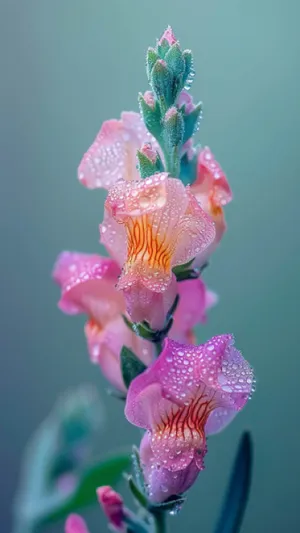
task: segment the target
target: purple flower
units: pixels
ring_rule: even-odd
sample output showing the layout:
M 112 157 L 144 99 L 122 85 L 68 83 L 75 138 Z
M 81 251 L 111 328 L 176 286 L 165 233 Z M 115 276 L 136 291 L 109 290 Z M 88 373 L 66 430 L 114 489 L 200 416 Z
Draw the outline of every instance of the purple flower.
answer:
M 203 345 L 196 346 L 181 344 L 169 339 L 165 341 L 164 348 L 160 356 L 145 372 L 134 379 L 129 388 L 125 410 L 126 417 L 133 424 L 148 430 L 149 450 L 144 456 L 148 457 L 148 461 L 144 461 L 147 469 L 151 463 L 153 471 L 158 470 L 158 476 L 165 475 L 166 482 L 171 479 L 172 488 L 167 486 L 165 492 L 166 496 L 186 490 L 197 477 L 197 472 L 203 468 L 203 460 L 206 450 L 206 436 L 220 431 L 232 420 L 237 412 L 242 409 L 247 402 L 253 389 L 253 370 L 234 346 L 234 341 L 232 335 L 226 334 L 214 337 Z M 150 481 L 154 498 L 162 502 L 163 494 L 157 489 L 158 483 L 153 474 Z M 178 473 L 178 488 L 171 473 Z M 163 470 L 170 471 L 169 477 Z

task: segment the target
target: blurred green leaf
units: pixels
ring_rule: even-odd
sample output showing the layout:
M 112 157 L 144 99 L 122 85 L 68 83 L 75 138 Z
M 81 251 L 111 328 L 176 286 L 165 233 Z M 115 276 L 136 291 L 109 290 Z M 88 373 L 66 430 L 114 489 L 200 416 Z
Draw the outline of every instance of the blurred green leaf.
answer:
M 125 471 L 130 468 L 130 454 L 119 454 L 111 457 L 103 461 L 98 462 L 89 467 L 80 477 L 75 490 L 72 494 L 65 497 L 60 493 L 55 492 L 52 496 L 48 496 L 43 499 L 36 510 L 35 527 L 38 530 L 40 526 L 53 522 L 66 517 L 70 513 L 75 512 L 84 507 L 88 506 L 97 502 L 96 488 L 102 485 L 110 485 L 114 486 L 120 479 Z
M 128 388 L 132 380 L 137 376 L 146 370 L 146 366 L 144 364 L 130 349 L 123 345 L 121 352 L 120 359 L 121 357 L 121 366 L 122 374 L 125 386 Z
M 243 519 L 248 500 L 250 490 L 253 458 L 253 446 L 250 433 L 246 431 L 241 438 L 235 460 L 233 466 L 230 480 L 220 516 L 215 533 L 238 533 L 240 529 Z

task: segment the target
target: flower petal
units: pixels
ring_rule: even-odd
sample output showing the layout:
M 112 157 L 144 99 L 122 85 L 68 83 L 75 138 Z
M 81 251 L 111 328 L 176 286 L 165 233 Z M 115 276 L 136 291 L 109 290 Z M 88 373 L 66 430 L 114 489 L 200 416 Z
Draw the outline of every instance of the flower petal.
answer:
M 215 236 L 215 229 L 214 224 L 209 216 L 204 211 L 194 196 L 191 192 L 189 187 L 186 187 L 186 192 L 188 196 L 189 204 L 185 216 L 182 217 L 177 227 L 177 244 L 173 261 L 173 266 L 184 264 L 198 255 L 202 254 L 214 240 Z
M 178 288 L 179 302 L 176 310 L 174 314 L 174 323 L 169 336 L 174 340 L 182 341 L 186 339 L 186 334 L 199 323 L 204 323 L 206 320 L 206 310 L 215 303 L 213 295 L 215 294 L 208 290 L 205 284 L 201 278 L 197 279 L 188 280 L 178 283 Z
M 214 205 L 220 207 L 224 206 L 232 200 L 232 193 L 225 174 L 218 162 L 215 159 L 209 147 L 205 147 L 199 154 L 198 159 L 197 179 L 195 183 L 193 184 L 192 189 L 195 195 L 200 194 L 211 194 L 211 200 Z
M 118 317 L 108 322 L 105 328 L 101 329 L 94 323 L 90 321 L 85 325 L 85 330 L 90 357 L 92 362 L 99 365 L 103 374 L 110 383 L 120 390 L 126 390 L 121 373 L 120 362 L 120 356 L 121 350 L 124 345 L 129 348 L 148 366 L 152 361 L 154 356 L 154 348 L 153 344 L 135 335 L 128 327 L 121 316 Z
M 140 457 L 147 486 L 150 500 L 157 503 L 162 502 L 173 496 L 182 494 L 188 490 L 195 481 L 199 473 L 203 469 L 198 467 L 195 461 L 192 461 L 188 467 L 179 471 L 171 471 L 156 464 L 154 455 L 151 448 L 149 434 L 145 433 L 140 446 Z
M 140 283 L 136 283 L 131 287 L 127 289 L 123 292 L 125 298 L 127 311 L 133 322 L 138 322 L 147 321 L 153 330 L 159 330 L 163 328 L 167 314 L 175 299 L 177 291 L 177 283 L 174 275 L 173 274 L 171 282 L 166 291 L 161 293 L 150 290 Z
M 91 254 L 82 254 L 74 252 L 63 252 L 58 258 L 53 271 L 53 278 L 61 286 L 61 298 L 58 305 L 65 312 L 69 314 L 86 313 L 94 318 L 100 325 L 105 323 L 118 313 L 124 311 L 124 300 L 122 295 L 115 290 L 115 286 L 117 282 L 120 270 L 116 262 L 111 259 Z
M 89 531 L 85 522 L 81 517 L 80 515 L 74 514 L 70 514 L 67 519 L 65 525 L 65 533 L 89 533 Z
M 132 382 L 128 392 L 125 413 L 130 422 L 151 431 L 151 446 L 156 463 L 173 471 L 181 470 L 189 465 L 193 459 L 197 462 L 205 447 L 205 426 L 211 413 L 216 409 L 223 408 L 238 411 L 244 406 L 251 394 L 253 383 L 253 372 L 249 365 L 233 345 L 232 335 L 222 335 L 213 338 L 202 346 L 189 346 L 167 339 L 160 357 L 141 375 Z
M 91 189 L 102 187 L 108 189 L 120 179 L 130 180 L 139 178 L 136 166 L 137 165 L 136 154 L 142 143 L 152 141 L 152 138 L 146 129 L 140 115 L 133 112 L 124 112 L 121 116 L 121 120 L 111 120 L 104 122 L 96 138 L 91 146 L 84 156 L 79 166 L 78 173 L 78 177 L 82 184 Z

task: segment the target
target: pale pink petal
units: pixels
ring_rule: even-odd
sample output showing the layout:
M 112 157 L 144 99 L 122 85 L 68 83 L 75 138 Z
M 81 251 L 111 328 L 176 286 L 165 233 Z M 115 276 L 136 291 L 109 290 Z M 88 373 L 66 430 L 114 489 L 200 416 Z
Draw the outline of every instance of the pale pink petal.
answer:
M 221 207 L 232 201 L 232 193 L 225 174 L 218 162 L 215 160 L 214 156 L 209 148 L 205 147 L 199 154 L 198 159 L 197 179 L 195 183 L 193 184 L 192 189 L 195 195 L 209 193 L 212 195 L 212 200 L 215 206 Z
M 127 311 L 133 322 L 138 322 L 147 321 L 150 325 L 152 329 L 157 330 L 162 329 L 164 325 L 167 313 L 174 302 L 177 292 L 177 284 L 174 274 L 172 280 L 166 291 L 162 292 L 155 292 L 150 290 L 140 283 L 136 283 L 123 292 L 125 298 Z
M 191 259 L 198 255 L 205 253 L 205 251 L 214 240 L 215 238 L 215 226 L 211 219 L 204 211 L 191 192 L 189 187 L 186 187 L 186 192 L 188 196 L 189 202 L 185 216 L 183 216 L 177 226 L 177 244 L 174 255 L 173 262 L 173 266 L 187 263 Z
M 126 231 L 124 226 L 116 221 L 112 215 L 110 210 L 104 209 L 104 218 L 103 223 L 99 225 L 100 237 L 100 241 L 106 248 L 111 257 L 121 266 L 122 266 L 126 259 L 127 251 Z
M 82 254 L 70 252 L 64 252 L 59 256 L 54 268 L 53 275 L 54 280 L 61 286 L 61 298 L 58 305 L 65 312 L 71 314 L 82 313 L 86 313 L 100 324 L 104 324 L 117 314 L 124 311 L 124 300 L 122 295 L 115 288 L 120 272 L 120 270 L 116 262 L 111 259 L 96 255 Z
M 75 514 L 71 514 L 67 519 L 65 525 L 65 533 L 89 533 L 89 531 L 85 522 L 79 515 Z
M 125 386 L 123 380 L 120 367 L 120 356 L 121 350 L 124 345 L 129 348 L 147 365 L 151 363 L 154 357 L 154 345 L 148 341 L 139 337 L 129 329 L 121 316 L 117 316 L 115 319 L 108 322 L 104 329 L 100 329 L 97 324 L 90 320 L 85 327 L 85 332 L 87 340 L 90 357 L 92 362 L 99 365 L 103 374 L 109 382 L 119 390 L 125 390 Z
M 184 335 L 199 323 L 204 323 L 206 320 L 206 312 L 208 308 L 214 305 L 215 301 L 213 298 L 214 293 L 208 290 L 202 279 L 199 278 L 190 280 L 182 281 L 177 284 L 178 289 L 179 301 L 177 308 L 174 314 L 174 323 L 169 335 L 172 339 L 177 340 L 180 338 L 180 333 Z
M 91 189 L 100 187 L 108 189 L 120 179 L 129 180 L 134 180 L 139 178 L 136 166 L 137 165 L 136 154 L 142 143 L 152 140 L 139 114 L 132 112 L 124 112 L 121 116 L 121 120 L 111 120 L 104 122 L 96 138 L 91 146 L 84 156 L 79 166 L 78 173 L 78 177 L 82 184 Z
M 146 432 L 140 444 L 140 457 L 143 469 L 143 472 L 148 490 L 149 499 L 154 502 L 162 502 L 173 496 L 180 495 L 186 492 L 193 484 L 202 468 L 198 468 L 197 463 L 193 460 L 188 467 L 179 471 L 171 471 L 165 468 L 161 467 L 155 463 L 155 457 L 152 451 L 149 436 Z

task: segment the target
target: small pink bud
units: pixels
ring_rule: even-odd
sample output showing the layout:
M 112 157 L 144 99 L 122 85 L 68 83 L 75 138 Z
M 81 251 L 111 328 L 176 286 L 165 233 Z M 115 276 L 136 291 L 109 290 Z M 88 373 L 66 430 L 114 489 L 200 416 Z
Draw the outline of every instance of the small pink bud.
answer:
M 147 105 L 153 109 L 155 105 L 155 99 L 153 93 L 150 91 L 146 91 L 143 96 L 145 101 Z
M 124 511 L 123 500 L 120 495 L 116 492 L 109 486 L 102 486 L 97 489 L 98 500 L 102 507 L 104 512 L 108 519 L 111 524 L 119 531 L 124 531 Z
M 66 521 L 65 528 L 65 533 L 89 533 L 89 531 L 84 520 L 79 515 L 75 514 L 70 514 L 67 519 Z
M 157 157 L 157 152 L 154 150 L 153 149 L 151 143 L 144 143 L 139 151 L 143 154 L 154 164 L 156 163 Z
M 176 107 L 174 106 L 170 108 L 169 108 L 165 115 L 165 121 L 169 121 L 170 119 L 174 118 L 178 115 L 178 111 Z
M 166 39 L 169 44 L 171 46 L 177 42 L 179 42 L 178 41 L 175 36 L 171 27 L 172 26 L 168 26 L 161 37 L 158 42 L 159 45 L 163 43 L 161 42 Z

